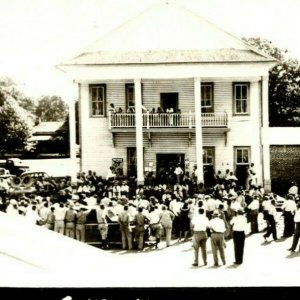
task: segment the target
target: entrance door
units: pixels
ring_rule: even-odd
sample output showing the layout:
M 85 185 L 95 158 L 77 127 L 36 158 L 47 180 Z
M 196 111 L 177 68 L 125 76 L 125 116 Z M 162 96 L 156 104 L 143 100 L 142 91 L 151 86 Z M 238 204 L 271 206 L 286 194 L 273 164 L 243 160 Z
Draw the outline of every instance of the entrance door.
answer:
M 172 108 L 174 113 L 176 113 L 178 109 L 178 93 L 162 93 L 160 94 L 161 102 L 161 108 L 162 108 L 165 113 L 167 111 L 165 110 Z
M 179 164 L 183 171 L 185 166 L 184 159 L 184 154 L 157 154 L 157 174 L 158 182 L 160 183 L 175 184 L 176 182 L 176 176 L 174 173 L 176 166 Z
M 246 187 L 246 181 L 248 176 L 248 172 L 250 161 L 250 147 L 236 147 L 235 150 L 235 158 L 236 172 L 236 176 L 238 180 L 238 184 L 241 186 Z
M 203 166 L 204 178 L 204 182 L 206 187 L 211 187 L 215 185 L 215 173 L 214 166 L 215 152 L 215 148 L 213 147 L 203 147 Z

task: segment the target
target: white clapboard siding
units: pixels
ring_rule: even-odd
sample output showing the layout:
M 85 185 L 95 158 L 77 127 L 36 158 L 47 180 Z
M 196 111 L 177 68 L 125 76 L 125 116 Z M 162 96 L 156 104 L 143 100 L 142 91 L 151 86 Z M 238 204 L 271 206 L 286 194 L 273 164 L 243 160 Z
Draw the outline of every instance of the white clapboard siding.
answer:
M 112 143 L 112 136 L 108 129 L 108 118 L 89 118 L 89 122 L 85 125 L 85 129 L 82 133 L 82 144 L 81 153 L 82 157 L 81 162 L 81 167 L 82 171 L 93 170 L 102 176 L 106 176 L 108 169 L 111 165 L 112 157 L 115 157 L 115 149 Z

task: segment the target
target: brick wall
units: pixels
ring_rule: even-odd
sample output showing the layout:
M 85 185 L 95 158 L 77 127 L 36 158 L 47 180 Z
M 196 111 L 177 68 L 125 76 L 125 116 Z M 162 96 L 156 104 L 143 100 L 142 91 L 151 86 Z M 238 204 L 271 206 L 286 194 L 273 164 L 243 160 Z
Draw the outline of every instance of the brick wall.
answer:
M 281 195 L 285 195 L 287 192 L 291 184 L 291 181 L 295 180 L 300 184 L 300 146 L 294 145 L 274 145 L 270 147 L 270 158 L 271 168 L 272 190 Z

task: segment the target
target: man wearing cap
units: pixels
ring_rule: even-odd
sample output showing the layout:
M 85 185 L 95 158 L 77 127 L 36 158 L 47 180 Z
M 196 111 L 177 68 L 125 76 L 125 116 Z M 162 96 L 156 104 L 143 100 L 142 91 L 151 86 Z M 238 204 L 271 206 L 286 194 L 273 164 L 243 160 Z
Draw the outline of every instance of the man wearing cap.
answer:
M 193 266 L 198 266 L 199 252 L 199 247 L 201 247 L 202 258 L 205 266 L 206 264 L 207 266 L 207 254 L 206 250 L 207 234 L 207 229 L 209 228 L 210 224 L 208 218 L 204 215 L 205 212 L 203 208 L 199 208 L 198 210 L 198 214 L 195 214 L 191 222 L 193 231 L 193 237 L 194 257 L 194 261 Z
M 224 249 L 224 233 L 226 229 L 224 221 L 220 218 L 219 217 L 220 215 L 218 210 L 215 210 L 212 215 L 212 220 L 210 220 L 211 238 L 211 245 L 213 254 L 214 262 L 214 266 L 218 266 L 218 251 L 219 249 L 221 259 L 224 266 L 226 263 Z
M 237 216 L 234 217 L 230 222 L 233 227 L 233 240 L 234 246 L 235 260 L 234 264 L 242 264 L 243 262 L 244 247 L 245 241 L 245 233 L 247 229 L 247 219 L 244 215 L 244 211 L 241 209 L 237 211 Z
M 163 229 L 165 233 L 166 239 L 166 246 L 169 247 L 170 245 L 172 232 L 172 228 L 173 222 L 175 218 L 175 216 L 170 210 L 169 211 L 165 205 L 162 205 L 161 219 L 160 221 Z
M 55 217 L 54 210 L 55 212 L 55 207 L 52 206 L 50 209 L 50 210 L 47 215 L 45 221 L 45 227 L 50 230 L 54 230 L 55 221 Z
M 73 203 L 69 203 L 69 207 L 66 212 L 65 215 L 65 235 L 69 237 L 74 238 L 75 236 L 75 218 L 76 214 L 74 210 L 73 209 L 74 205 Z
M 87 209 L 83 206 L 81 206 L 78 211 L 76 217 L 75 236 L 77 241 L 78 240 L 84 242 L 85 242 L 85 224 L 87 219 L 87 215 L 89 214 L 91 210 L 85 210 Z
M 124 207 L 124 211 L 120 213 L 118 217 L 118 221 L 120 225 L 121 234 L 122 242 L 122 248 L 124 251 L 127 247 L 128 245 L 128 250 L 131 250 L 132 248 L 132 237 L 130 225 L 130 216 L 128 211 L 128 207 L 126 204 Z
M 135 230 L 135 232 L 134 232 L 136 240 L 138 244 L 138 248 L 139 250 L 143 250 L 144 246 L 144 241 L 145 225 L 149 220 L 143 213 L 143 207 L 138 207 L 138 211 L 134 218 Z

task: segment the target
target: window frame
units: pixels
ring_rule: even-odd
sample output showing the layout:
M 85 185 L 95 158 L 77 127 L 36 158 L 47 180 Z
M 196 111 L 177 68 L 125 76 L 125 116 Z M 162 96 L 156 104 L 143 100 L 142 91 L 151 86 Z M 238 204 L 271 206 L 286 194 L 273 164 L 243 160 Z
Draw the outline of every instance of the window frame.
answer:
M 89 99 L 90 113 L 90 117 L 93 118 L 102 118 L 107 116 L 106 109 L 106 84 L 93 84 L 89 85 Z M 93 92 L 92 92 L 94 88 L 101 88 L 103 91 L 103 98 L 104 98 L 102 102 L 103 104 L 103 114 L 93 114 L 93 102 L 97 102 L 95 101 L 93 101 Z
M 250 115 L 250 82 L 233 82 L 233 115 L 236 116 L 246 116 Z M 245 99 L 237 99 L 236 96 L 237 95 L 236 88 L 238 86 L 246 86 L 247 88 L 247 98 Z M 246 112 L 237 112 L 237 101 L 245 101 L 246 99 L 247 103 L 247 108 Z
M 202 153 L 202 158 L 203 166 L 214 166 L 215 164 L 215 147 L 213 146 L 206 146 L 204 147 L 203 147 L 202 151 L 203 155 Z M 204 161 L 204 157 L 206 149 L 207 150 L 212 150 L 212 163 L 207 163 L 207 159 L 206 157 L 206 162 Z
M 200 92 L 201 94 L 201 108 L 204 109 L 209 109 L 213 111 L 214 107 L 214 83 L 212 82 L 201 82 Z M 202 93 L 202 88 L 207 87 L 205 86 L 209 86 L 211 89 L 211 97 L 210 102 L 211 100 L 211 105 L 208 106 L 208 105 L 203 106 L 202 104 L 203 100 Z M 208 99 L 204 100 L 207 101 L 207 100 Z
M 135 110 L 135 88 L 134 83 L 126 83 L 125 86 L 125 107 L 127 112 L 128 108 L 134 108 Z M 133 88 L 134 102 L 134 106 L 129 106 L 129 92 L 128 88 L 129 88 L 131 87 Z
M 251 146 L 235 146 L 234 149 L 234 162 L 235 166 L 242 165 L 250 165 L 251 159 Z M 244 162 L 238 163 L 237 159 L 238 157 L 238 153 L 237 155 L 238 150 L 247 150 L 248 152 L 248 162 L 246 163 Z M 243 153 L 242 151 L 242 155 L 243 157 Z

